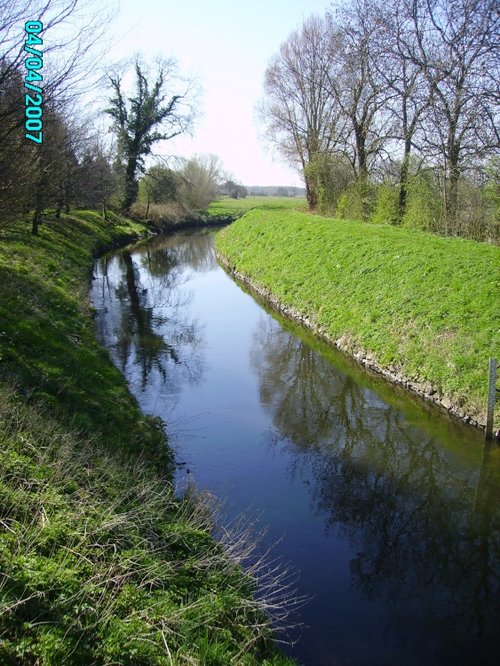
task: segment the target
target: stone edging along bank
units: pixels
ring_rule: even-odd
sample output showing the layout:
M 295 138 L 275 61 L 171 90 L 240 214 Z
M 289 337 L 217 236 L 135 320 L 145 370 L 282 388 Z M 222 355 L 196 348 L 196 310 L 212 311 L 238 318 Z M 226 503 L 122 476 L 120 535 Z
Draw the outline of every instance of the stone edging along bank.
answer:
M 381 366 L 376 360 L 373 355 L 354 345 L 347 335 L 335 339 L 320 327 L 316 326 L 310 319 L 293 308 L 284 304 L 275 297 L 270 290 L 263 287 L 244 274 L 239 272 L 223 255 L 216 251 L 216 258 L 228 273 L 255 293 L 279 313 L 299 323 L 311 331 L 323 341 L 351 356 L 364 366 L 376 372 L 392 382 L 402 386 L 423 398 L 437 405 L 450 414 L 475 428 L 484 429 L 486 424 L 476 415 L 472 416 L 456 405 L 450 397 L 439 394 L 431 384 L 413 381 L 403 375 L 395 368 Z M 500 438 L 500 431 L 496 431 L 495 436 Z

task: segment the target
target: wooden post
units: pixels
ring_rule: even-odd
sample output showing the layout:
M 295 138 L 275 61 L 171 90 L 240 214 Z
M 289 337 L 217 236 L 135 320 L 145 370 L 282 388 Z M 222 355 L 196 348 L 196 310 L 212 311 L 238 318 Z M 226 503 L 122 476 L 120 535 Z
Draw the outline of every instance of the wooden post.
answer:
M 493 435 L 493 425 L 496 391 L 497 358 L 489 358 L 489 370 L 488 393 L 487 412 L 486 429 L 485 436 L 487 440 L 492 439 Z

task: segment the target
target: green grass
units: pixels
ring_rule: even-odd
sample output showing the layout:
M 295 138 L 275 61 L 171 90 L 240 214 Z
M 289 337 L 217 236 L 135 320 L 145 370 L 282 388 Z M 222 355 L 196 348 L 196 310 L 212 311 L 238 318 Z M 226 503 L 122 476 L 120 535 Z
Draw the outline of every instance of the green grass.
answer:
M 264 614 L 265 602 L 254 601 L 255 578 L 242 573 L 240 562 L 248 556 L 249 536 L 236 534 L 223 546 L 211 537 L 216 525 L 212 502 L 193 491 L 181 501 L 174 498 L 171 481 L 172 455 L 159 420 L 143 415 L 105 351 L 97 344 L 87 293 L 92 254 L 99 248 L 139 237 L 145 230 L 144 226 L 113 216 L 104 224 L 96 213 L 85 211 L 59 220 L 45 220 L 38 237 L 32 237 L 25 221 L 0 229 L 0 664 L 58 665 L 63 664 L 290 664 L 276 652 Z
M 498 305 L 500 262 L 500 248 L 461 239 L 443 238 L 425 233 L 386 226 L 334 220 L 292 211 L 265 211 L 253 210 L 217 235 L 218 250 L 234 268 L 271 292 L 282 302 L 306 316 L 331 339 L 346 338 L 353 350 L 370 352 L 382 367 L 393 369 L 412 381 L 432 385 L 440 395 L 452 397 L 454 406 L 480 422 L 485 420 L 488 357 L 498 355 L 500 321 Z
M 261 210 L 281 210 L 286 209 L 301 210 L 305 210 L 307 206 L 305 197 L 278 197 L 256 196 L 251 196 L 241 199 L 234 199 L 227 197 L 218 200 L 211 203 L 206 212 L 213 215 L 240 215 L 245 213 L 252 209 L 257 208 Z

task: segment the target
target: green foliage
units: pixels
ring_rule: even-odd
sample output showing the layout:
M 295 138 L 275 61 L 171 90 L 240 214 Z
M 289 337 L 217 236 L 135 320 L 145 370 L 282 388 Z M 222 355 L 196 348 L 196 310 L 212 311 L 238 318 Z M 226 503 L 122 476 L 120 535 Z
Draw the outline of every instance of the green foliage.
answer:
M 124 193 L 123 208 L 128 211 L 138 195 L 138 173 L 144 166 L 144 160 L 150 154 L 155 143 L 164 140 L 168 140 L 189 129 L 192 123 L 191 113 L 187 104 L 181 106 L 182 100 L 186 101 L 183 94 L 172 94 L 165 89 L 177 80 L 175 60 L 161 61 L 157 63 L 158 70 L 154 83 L 150 86 L 151 76 L 137 58 L 135 64 L 135 95 L 126 99 L 123 88 L 121 75 L 108 76 L 113 95 L 105 112 L 112 117 L 117 138 L 118 156 L 123 165 L 124 175 Z
M 440 222 L 442 215 L 442 206 L 440 196 L 440 191 L 437 180 L 432 171 L 422 171 L 409 178 L 406 210 L 402 222 L 402 226 L 412 229 L 419 229 L 425 231 L 437 231 L 440 226 Z
M 490 162 L 486 170 L 487 181 L 483 189 L 484 197 L 488 210 L 490 233 L 486 236 L 497 241 L 500 237 L 500 156 L 495 156 Z
M 488 240 L 496 243 L 500 237 L 500 211 L 499 204 L 500 198 L 499 194 L 500 186 L 497 181 L 495 189 L 495 180 L 490 178 L 483 189 L 467 179 L 461 179 L 458 184 L 458 213 L 456 223 L 458 235 L 466 235 L 470 238 L 478 240 Z
M 352 169 L 341 156 L 337 155 L 324 153 L 316 155 L 314 159 L 306 166 L 304 173 L 305 177 L 312 180 L 315 184 L 316 191 L 318 199 L 318 212 L 325 214 L 334 214 L 338 204 L 339 198 L 348 186 L 352 180 Z
M 142 202 L 149 201 L 155 204 L 161 204 L 176 200 L 178 196 L 178 192 L 181 180 L 180 175 L 173 170 L 166 167 L 155 165 L 148 169 L 147 173 L 141 180 L 139 184 L 139 193 L 138 200 Z
M 215 522 L 212 501 L 191 491 L 183 500 L 175 499 L 171 482 L 172 455 L 159 420 L 143 415 L 105 351 L 97 344 L 86 295 L 92 251 L 143 234 L 145 227 L 110 213 L 106 223 L 93 211 L 82 211 L 77 215 L 45 220 L 38 237 L 32 237 L 25 222 L 3 227 L 0 245 L 0 356 L 2 363 L 0 395 L 0 657 L 3 664 L 166 664 L 205 663 L 263 664 L 267 657 L 270 664 L 286 663 L 275 652 L 260 603 L 253 601 L 254 579 L 243 574 L 236 559 L 212 538 Z
M 494 210 L 494 213 L 497 218 L 500 217 L 500 155 L 491 160 L 486 170 L 487 178 L 487 182 L 484 187 L 484 191 L 487 201 L 490 202 Z
M 375 192 L 375 187 L 368 182 L 358 181 L 349 185 L 337 199 L 336 217 L 349 220 L 360 220 L 367 219 L 371 216 L 374 204 Z
M 272 292 L 279 300 L 305 316 L 332 340 L 343 338 L 351 342 L 353 351 L 366 350 L 383 366 L 391 368 L 412 380 L 432 385 L 439 394 L 451 396 L 455 405 L 477 420 L 485 420 L 487 357 L 497 355 L 500 324 L 497 299 L 500 274 L 499 248 L 455 238 L 443 238 L 414 230 L 328 219 L 292 211 L 255 211 L 250 212 L 217 235 L 217 248 L 237 270 Z
M 374 224 L 395 224 L 397 221 L 398 205 L 398 198 L 399 192 L 397 187 L 389 184 L 382 184 L 376 188 L 376 198 L 375 207 L 370 221 Z

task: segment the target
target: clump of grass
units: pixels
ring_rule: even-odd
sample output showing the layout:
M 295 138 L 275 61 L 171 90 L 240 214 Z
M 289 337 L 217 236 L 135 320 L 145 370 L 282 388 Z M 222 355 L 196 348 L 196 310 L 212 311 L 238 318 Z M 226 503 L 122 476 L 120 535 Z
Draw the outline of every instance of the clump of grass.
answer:
M 304 316 L 330 339 L 348 339 L 353 350 L 363 350 L 371 355 L 380 365 L 423 385 L 429 385 L 440 395 L 449 396 L 457 410 L 484 424 L 485 419 L 488 357 L 497 356 L 500 325 L 498 306 L 498 288 L 500 273 L 499 248 L 462 239 L 437 237 L 421 231 L 329 219 L 291 211 L 264 211 L 254 210 L 218 234 L 216 242 L 218 250 L 232 266 Z
M 272 663 L 283 663 L 272 648 L 270 628 L 264 611 L 282 609 L 283 593 L 277 606 L 273 596 L 280 587 L 280 579 L 273 575 L 273 595 L 254 597 L 262 565 L 257 558 L 244 576 L 239 565 L 253 556 L 253 545 L 246 531 L 218 528 L 224 538 L 217 542 L 211 536 L 217 524 L 212 499 L 191 491 L 182 502 L 174 498 L 170 485 L 149 466 L 119 452 L 103 449 L 95 439 L 86 439 L 76 431 L 62 430 L 60 423 L 38 408 L 21 404 L 5 388 L 0 392 L 1 450 L 0 481 L 0 654 L 2 663 L 131 663 L 138 664 L 201 663 L 259 663 L 268 656 Z

